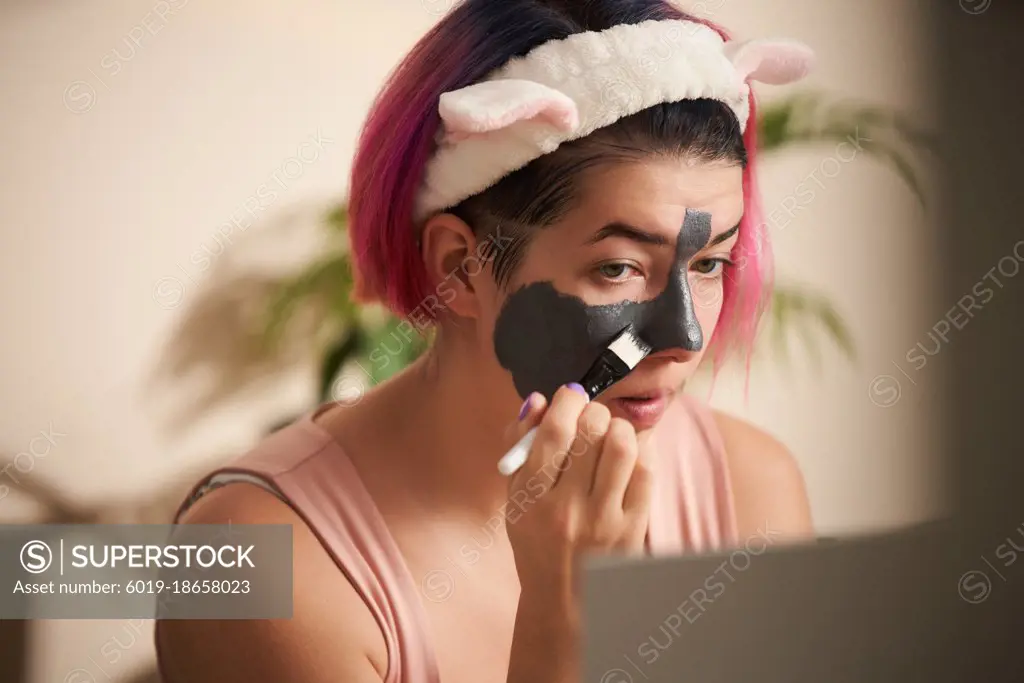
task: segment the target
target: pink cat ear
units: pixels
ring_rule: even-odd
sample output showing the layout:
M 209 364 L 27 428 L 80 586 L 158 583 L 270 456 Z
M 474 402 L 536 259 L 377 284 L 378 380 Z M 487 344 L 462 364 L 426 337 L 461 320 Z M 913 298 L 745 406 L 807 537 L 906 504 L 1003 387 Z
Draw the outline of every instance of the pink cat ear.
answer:
M 814 53 L 809 47 L 801 43 L 790 41 L 758 40 L 738 42 L 731 41 L 725 44 L 724 52 L 744 81 L 751 80 L 776 85 L 788 84 L 802 79 L 809 73 L 814 63 Z
M 450 143 L 502 129 L 520 121 L 534 120 L 546 122 L 560 132 L 571 132 L 579 126 L 579 115 L 575 102 L 562 92 L 533 81 L 518 79 L 505 79 L 482 82 L 440 95 L 439 111 L 444 127 L 441 141 Z

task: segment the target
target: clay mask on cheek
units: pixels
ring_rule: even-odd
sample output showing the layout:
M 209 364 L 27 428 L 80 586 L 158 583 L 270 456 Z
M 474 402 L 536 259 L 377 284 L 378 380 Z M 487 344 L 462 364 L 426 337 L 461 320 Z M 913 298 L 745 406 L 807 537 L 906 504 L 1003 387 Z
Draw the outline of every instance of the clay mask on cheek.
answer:
M 631 322 L 643 340 L 652 346 L 652 353 L 675 347 L 697 352 L 702 348 L 703 340 L 687 278 L 689 260 L 707 244 L 711 229 L 711 217 L 708 213 L 687 209 L 676 243 L 675 260 L 665 288 L 656 298 L 641 302 L 627 300 L 608 305 L 590 306 L 577 297 L 559 292 L 550 281 L 536 282 L 519 289 L 507 299 L 497 320 L 494 333 L 495 352 L 500 365 L 511 373 L 517 392 L 524 398 L 533 390 L 550 398 L 560 386 L 579 380 L 611 340 Z

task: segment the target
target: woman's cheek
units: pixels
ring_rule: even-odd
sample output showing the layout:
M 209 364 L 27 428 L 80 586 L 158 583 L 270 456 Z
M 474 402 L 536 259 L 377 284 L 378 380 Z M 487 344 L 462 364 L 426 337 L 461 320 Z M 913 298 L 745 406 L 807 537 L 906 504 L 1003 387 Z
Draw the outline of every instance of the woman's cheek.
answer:
M 710 278 L 699 277 L 690 279 L 690 287 L 696 316 L 700 325 L 705 342 L 710 339 L 717 323 L 722 306 L 724 293 L 723 280 L 719 278 Z

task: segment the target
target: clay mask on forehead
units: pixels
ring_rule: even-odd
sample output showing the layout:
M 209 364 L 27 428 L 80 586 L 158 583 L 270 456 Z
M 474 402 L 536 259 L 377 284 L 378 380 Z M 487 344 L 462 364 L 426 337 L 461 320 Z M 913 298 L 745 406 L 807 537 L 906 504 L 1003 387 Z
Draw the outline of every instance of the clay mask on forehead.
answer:
M 550 281 L 536 282 L 521 288 L 508 297 L 497 320 L 494 335 L 496 355 L 501 366 L 511 373 L 517 391 L 523 398 L 535 390 L 550 398 L 561 385 L 579 381 L 611 340 L 631 322 L 642 339 L 652 346 L 652 353 L 672 348 L 699 351 L 704 344 L 687 278 L 688 263 L 708 242 L 711 230 L 711 217 L 709 213 L 688 209 L 676 242 L 675 260 L 665 288 L 656 298 L 641 302 L 627 300 L 609 305 L 590 306 L 577 297 L 559 292 Z

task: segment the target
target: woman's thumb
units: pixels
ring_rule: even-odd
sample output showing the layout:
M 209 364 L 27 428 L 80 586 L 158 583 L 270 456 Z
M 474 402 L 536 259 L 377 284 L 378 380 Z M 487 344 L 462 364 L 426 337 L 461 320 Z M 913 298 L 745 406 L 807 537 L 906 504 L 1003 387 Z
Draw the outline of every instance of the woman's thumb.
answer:
M 547 399 L 541 394 L 533 391 L 526 399 L 522 405 L 518 417 L 506 427 L 504 434 L 504 447 L 506 451 L 514 446 L 528 431 L 539 423 L 547 409 Z

